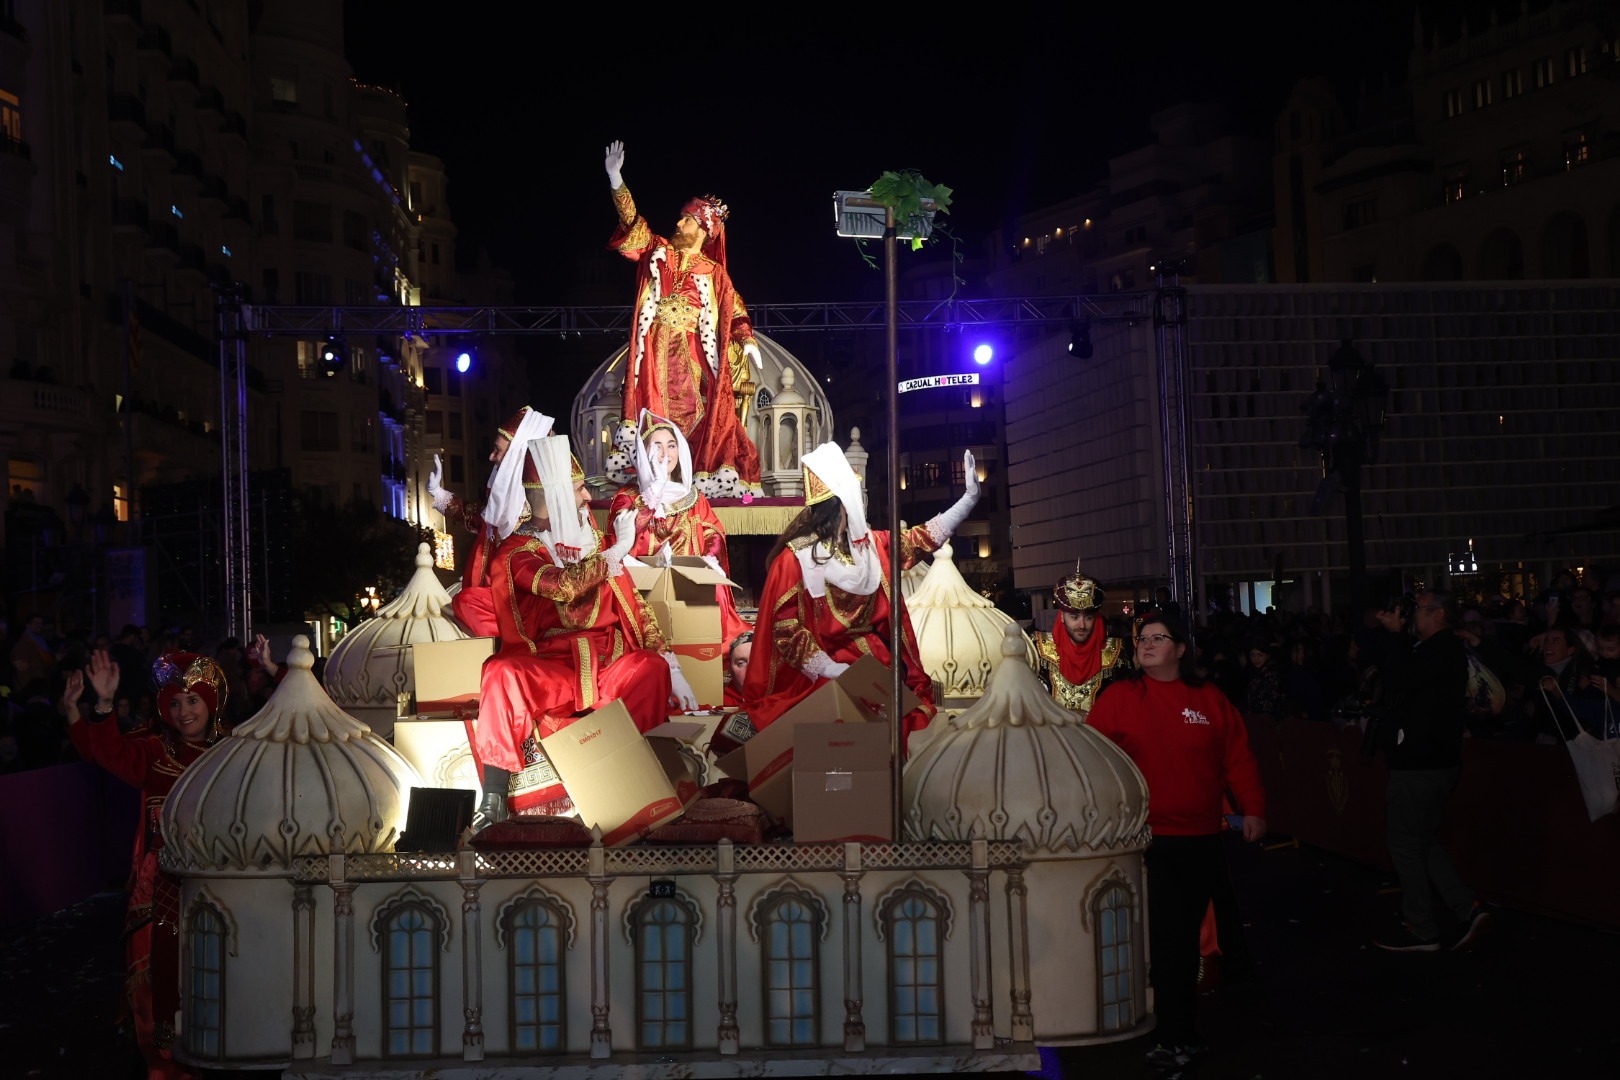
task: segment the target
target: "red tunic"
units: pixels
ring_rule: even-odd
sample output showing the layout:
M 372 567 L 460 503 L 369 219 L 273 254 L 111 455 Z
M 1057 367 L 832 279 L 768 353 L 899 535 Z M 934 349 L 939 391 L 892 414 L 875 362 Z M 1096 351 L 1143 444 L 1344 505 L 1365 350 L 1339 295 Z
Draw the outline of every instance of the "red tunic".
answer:
M 158 868 L 158 854 L 163 845 L 159 822 L 163 802 L 182 772 L 200 757 L 207 747 L 143 731 L 122 734 L 113 720 L 83 720 L 69 725 L 68 732 L 77 752 L 141 792 L 142 825 L 135 836 L 129 902 L 125 921 L 126 990 L 138 1041 L 152 1077 L 186 1077 L 191 1075 L 172 1060 L 170 1048 L 175 1038 L 174 1019 L 179 1001 L 179 882 Z
M 606 559 L 599 553 L 569 567 L 556 564 L 540 540 L 521 531 L 504 540 L 492 561 L 492 591 L 502 646 L 483 666 L 478 719 L 473 730 L 473 748 L 478 762 L 514 772 L 523 768 L 522 747 L 539 726 L 542 736 L 566 726 L 574 715 L 622 698 L 640 730 L 647 730 L 667 720 L 671 674 L 661 653 L 667 648 L 655 620 L 626 573 L 609 580 Z
M 726 533 L 708 499 L 701 493 L 693 491 L 662 518 L 657 517 L 642 499 L 638 485 L 625 485 L 615 494 L 607 514 L 608 532 L 605 542 L 610 547 L 614 541 L 613 524 L 619 512 L 632 506 L 637 512 L 637 534 L 628 554 L 640 558 L 650 558 L 668 544 L 673 555 L 713 556 L 729 577 L 730 564 Z M 727 642 L 752 627 L 737 611 L 730 586 L 717 584 L 715 590 L 721 616 L 722 641 Z
M 490 637 L 499 635 L 490 588 L 490 566 L 497 544 L 495 529 L 482 518 L 482 506 L 471 506 L 459 496 L 452 496 L 450 504 L 443 512 L 447 522 L 456 522 L 476 537 L 465 563 L 461 588 L 452 600 L 452 612 L 473 636 Z
M 637 264 L 635 319 L 626 365 L 623 416 L 637 418 L 643 408 L 674 422 L 685 435 L 691 448 L 697 483 L 729 467 L 736 471 L 741 489 L 761 495 L 759 453 L 738 418 L 731 376 L 730 352 L 754 340 L 747 310 L 723 266 L 702 253 L 679 254 L 668 240 L 655 234 L 637 211 L 627 188 L 621 187 L 614 195 L 620 222 L 608 246 Z
M 873 529 L 868 536 L 878 555 L 882 573 L 880 587 L 869 596 L 851 595 L 828 583 L 822 597 L 811 597 L 803 584 L 799 561 L 792 549 L 780 552 L 769 569 L 761 595 L 755 647 L 742 693 L 755 729 L 762 730 L 827 680 L 812 680 L 800 669 L 817 650 L 826 652 L 833 661 L 850 664 L 868 654 L 889 666 L 892 609 L 892 576 L 889 561 L 889 533 Z M 922 704 L 902 718 L 902 746 L 912 732 L 924 728 L 936 713 L 931 680 L 921 662 L 908 612 L 902 620 L 904 680 Z M 924 526 L 914 526 L 902 534 L 902 561 L 908 568 L 922 555 L 938 548 Z M 768 638 L 769 646 L 761 647 L 760 638 Z

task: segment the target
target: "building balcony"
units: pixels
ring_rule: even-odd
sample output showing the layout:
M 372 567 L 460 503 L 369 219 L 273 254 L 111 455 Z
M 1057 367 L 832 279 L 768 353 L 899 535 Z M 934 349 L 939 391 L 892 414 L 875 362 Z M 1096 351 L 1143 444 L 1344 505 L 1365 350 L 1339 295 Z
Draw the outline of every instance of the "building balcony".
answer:
M 123 197 L 114 200 L 112 208 L 111 223 L 115 231 L 138 231 L 144 233 L 149 229 L 149 214 L 145 203 L 138 198 Z
M 175 59 L 169 68 L 167 75 L 169 82 L 183 88 L 200 89 L 200 75 L 199 70 L 194 60 L 182 57 Z
M 207 271 L 204 251 L 200 245 L 192 244 L 182 244 L 179 249 L 177 269 L 192 271 L 206 276 Z
M 118 92 L 108 94 L 108 118 L 110 123 L 115 125 L 122 124 L 130 125 L 136 132 L 144 134 L 146 123 L 146 110 L 144 102 L 133 94 Z
M 156 159 L 167 158 L 171 164 L 177 149 L 173 130 L 165 125 L 157 125 L 147 129 L 143 152 L 152 153 Z
M 223 94 L 216 86 L 205 84 L 200 87 L 196 104 L 197 110 L 212 112 L 222 119 L 226 112 L 225 102 Z
M 171 222 L 159 220 L 149 222 L 147 230 L 146 253 L 167 262 L 171 262 L 178 256 L 180 247 L 178 228 Z
M 89 390 L 24 379 L 0 378 L 0 432 L 26 430 L 33 432 L 89 432 L 97 428 L 95 420 L 95 401 Z
M 206 174 L 202 181 L 200 195 L 203 198 L 217 201 L 224 206 L 229 207 L 231 200 L 224 180 L 217 176 Z
M 152 25 L 147 25 L 142 28 L 140 36 L 137 40 L 136 45 L 137 51 L 160 54 L 165 57 L 172 57 L 172 43 L 169 33 L 163 27 Z
M 121 23 L 132 23 L 138 26 L 142 23 L 142 9 L 139 0 L 103 0 L 103 11 L 108 24 Z
M 199 155 L 193 151 L 187 150 L 176 150 L 173 173 L 178 176 L 187 177 L 200 182 L 209 176 Z
M 220 129 L 222 133 L 236 136 L 244 140 L 247 138 L 247 127 L 245 118 L 242 114 L 233 110 L 225 110 L 224 119 Z

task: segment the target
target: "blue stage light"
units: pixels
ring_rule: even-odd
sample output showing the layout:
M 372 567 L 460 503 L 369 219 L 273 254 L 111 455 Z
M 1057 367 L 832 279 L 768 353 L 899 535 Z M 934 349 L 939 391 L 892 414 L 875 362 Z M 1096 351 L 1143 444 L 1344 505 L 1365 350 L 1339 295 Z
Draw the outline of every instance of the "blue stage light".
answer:
M 471 365 L 471 358 L 470 354 L 466 352 L 462 352 L 456 359 L 456 370 L 461 373 L 466 373 L 469 369 Z
M 973 352 L 973 356 L 974 362 L 981 366 L 988 365 L 993 358 L 994 352 L 993 346 L 988 343 L 983 343 L 976 346 Z

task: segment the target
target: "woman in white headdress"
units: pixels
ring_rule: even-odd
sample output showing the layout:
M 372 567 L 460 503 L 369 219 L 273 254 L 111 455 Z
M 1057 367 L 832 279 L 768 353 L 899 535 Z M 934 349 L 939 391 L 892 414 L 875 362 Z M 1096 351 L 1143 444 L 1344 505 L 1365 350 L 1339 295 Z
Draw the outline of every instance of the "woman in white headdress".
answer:
M 836 678 L 861 656 L 872 655 L 888 666 L 894 598 L 889 533 L 868 527 L 860 484 L 838 445 L 828 442 L 805 455 L 806 509 L 787 526 L 772 553 L 759 607 L 757 643 L 749 665 L 743 695 L 754 727 L 762 730 L 827 679 Z M 976 503 L 979 491 L 973 455 L 965 453 L 966 492 L 953 506 L 924 524 L 907 529 L 901 539 L 903 570 L 947 541 Z M 905 682 L 922 704 L 902 718 L 903 738 L 926 725 L 935 713 L 931 681 L 920 660 L 909 615 L 902 619 L 902 654 Z
M 610 524 L 618 521 L 621 511 L 632 508 L 636 514 L 636 535 L 629 548 L 629 556 L 655 563 L 663 555 L 701 557 L 720 573 L 730 575 L 730 559 L 725 530 L 707 498 L 691 485 L 692 457 L 686 437 L 673 422 L 644 408 L 640 414 L 635 445 L 637 482 L 623 486 L 614 496 L 607 517 Z M 737 612 L 730 585 L 716 585 L 716 596 L 722 616 L 722 640 L 728 641 L 751 627 Z M 612 545 L 617 538 L 611 524 L 605 543 Z

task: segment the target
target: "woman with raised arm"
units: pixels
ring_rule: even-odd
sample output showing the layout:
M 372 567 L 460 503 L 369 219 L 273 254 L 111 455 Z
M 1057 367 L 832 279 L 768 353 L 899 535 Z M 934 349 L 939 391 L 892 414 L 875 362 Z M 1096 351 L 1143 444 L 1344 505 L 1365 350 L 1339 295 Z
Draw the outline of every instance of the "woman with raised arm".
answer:
M 807 507 L 786 528 L 772 552 L 755 625 L 761 645 L 749 665 L 743 693 L 754 728 L 762 730 L 828 679 L 834 679 L 860 658 L 870 654 L 889 666 L 892 619 L 895 607 L 889 533 L 868 527 L 860 483 L 839 446 L 829 441 L 804 456 Z M 947 541 L 969 514 L 980 493 L 972 451 L 964 454 L 966 493 L 948 509 L 922 525 L 907 529 L 901 536 L 902 570 Z M 912 732 L 925 727 L 936 713 L 931 680 L 921 663 L 909 615 L 902 618 L 901 645 L 905 682 L 921 703 L 902 718 L 902 748 Z
M 192 1075 L 174 1062 L 171 1049 L 176 1035 L 174 1021 L 179 1002 L 179 944 L 180 920 L 178 883 L 158 867 L 158 853 L 163 845 L 159 822 L 163 802 L 182 772 L 224 735 L 225 673 L 212 658 L 188 652 L 167 653 L 153 667 L 161 729 L 143 728 L 123 735 L 112 718 L 120 670 L 105 650 L 93 652 L 86 672 L 70 672 L 62 701 L 71 740 L 82 757 L 91 760 L 141 792 L 141 824 L 135 839 L 126 923 L 126 994 L 139 1045 L 152 1078 L 178 1078 Z M 84 720 L 78 707 L 87 679 L 96 696 L 92 719 Z

